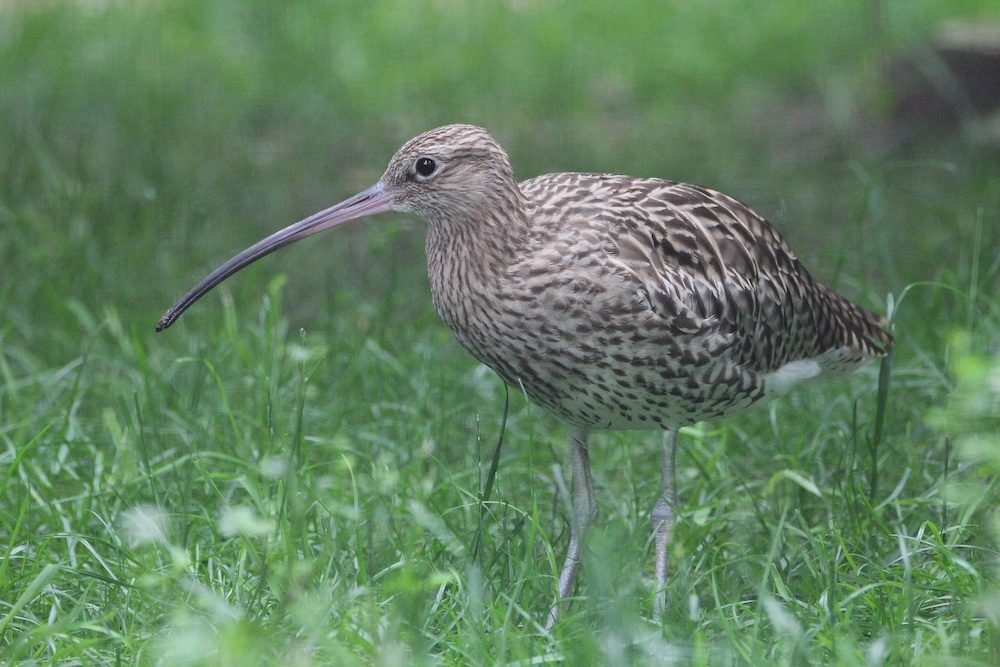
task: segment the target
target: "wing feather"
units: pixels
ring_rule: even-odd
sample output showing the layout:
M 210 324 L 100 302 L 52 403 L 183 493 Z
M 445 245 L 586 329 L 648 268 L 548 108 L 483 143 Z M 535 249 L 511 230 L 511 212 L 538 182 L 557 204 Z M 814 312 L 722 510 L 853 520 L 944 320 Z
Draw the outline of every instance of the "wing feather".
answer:
M 827 290 L 812 279 L 775 227 L 744 204 L 720 192 L 694 185 L 661 180 L 597 174 L 548 174 L 520 184 L 530 201 L 540 202 L 534 214 L 539 235 L 565 234 L 568 225 L 578 234 L 598 235 L 602 242 L 586 244 L 607 263 L 615 266 L 623 289 L 641 288 L 655 317 L 647 325 L 696 345 L 708 345 L 712 354 L 753 372 L 768 373 L 800 359 L 832 359 L 856 363 L 881 354 L 892 341 L 880 318 Z M 545 205 L 557 199 L 559 206 Z

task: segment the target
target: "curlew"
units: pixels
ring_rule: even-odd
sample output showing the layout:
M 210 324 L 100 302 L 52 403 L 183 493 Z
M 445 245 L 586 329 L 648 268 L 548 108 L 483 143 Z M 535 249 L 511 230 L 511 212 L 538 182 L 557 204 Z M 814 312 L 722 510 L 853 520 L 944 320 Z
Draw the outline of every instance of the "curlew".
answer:
M 427 222 L 426 253 L 433 306 L 464 348 L 566 425 L 572 471 L 570 541 L 547 625 L 555 623 L 560 601 L 571 594 L 581 561 L 582 539 L 597 510 L 590 469 L 588 435 L 604 429 L 656 429 L 663 432 L 660 493 L 651 510 L 656 590 L 653 616 L 659 618 L 665 596 L 669 543 L 676 507 L 674 464 L 678 428 L 700 421 L 736 413 L 810 378 L 843 374 L 887 353 L 893 341 L 881 319 L 814 281 L 775 228 L 750 208 L 725 194 L 695 185 L 658 179 L 587 173 L 546 174 L 518 183 L 506 153 L 483 128 L 457 123 L 425 132 L 400 147 L 375 186 L 263 239 L 220 266 L 167 311 L 156 326 L 158 332 L 168 327 L 195 301 L 227 277 L 265 255 L 292 242 L 352 220 L 392 211 L 417 215 Z

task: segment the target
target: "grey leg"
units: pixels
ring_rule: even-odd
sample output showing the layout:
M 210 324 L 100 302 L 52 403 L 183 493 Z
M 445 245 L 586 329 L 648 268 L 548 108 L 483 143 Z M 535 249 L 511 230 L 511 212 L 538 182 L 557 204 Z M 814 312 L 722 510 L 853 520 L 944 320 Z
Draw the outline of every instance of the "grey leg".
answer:
M 569 433 L 569 445 L 572 469 L 571 491 L 572 497 L 572 510 L 570 540 L 565 562 L 559 578 L 558 591 L 558 598 L 551 608 L 545 627 L 550 630 L 557 619 L 559 603 L 572 594 L 575 579 L 581 563 L 582 555 L 581 551 L 583 535 L 596 516 L 597 504 L 594 496 L 587 444 L 588 432 L 572 429 Z
M 654 565 L 656 581 L 653 622 L 659 623 L 665 603 L 668 563 L 669 555 L 668 550 L 674 523 L 677 500 L 675 485 L 675 466 L 677 431 L 665 431 L 662 444 L 661 485 L 660 495 L 653 508 L 651 516 L 655 547 L 655 558 Z

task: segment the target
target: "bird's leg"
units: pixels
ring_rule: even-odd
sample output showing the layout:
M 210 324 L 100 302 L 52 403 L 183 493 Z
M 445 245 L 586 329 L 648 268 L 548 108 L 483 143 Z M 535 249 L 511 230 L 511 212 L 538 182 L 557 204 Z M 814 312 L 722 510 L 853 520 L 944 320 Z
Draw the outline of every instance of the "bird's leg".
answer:
M 582 539 L 587 529 L 597 515 L 597 504 L 594 496 L 587 444 L 588 433 L 581 430 L 571 430 L 569 434 L 569 445 L 572 469 L 571 491 L 572 497 L 572 514 L 570 528 L 570 541 L 564 565 L 559 578 L 557 601 L 551 607 L 545 629 L 551 629 L 557 619 L 560 602 L 572 593 L 575 580 L 582 558 Z
M 655 548 L 655 558 L 654 565 L 656 581 L 653 615 L 654 622 L 659 623 L 665 603 L 668 563 L 669 555 L 668 551 L 674 523 L 677 500 L 675 484 L 675 466 L 677 431 L 672 430 L 664 432 L 662 447 L 661 476 L 661 491 L 651 513 L 651 519 Z

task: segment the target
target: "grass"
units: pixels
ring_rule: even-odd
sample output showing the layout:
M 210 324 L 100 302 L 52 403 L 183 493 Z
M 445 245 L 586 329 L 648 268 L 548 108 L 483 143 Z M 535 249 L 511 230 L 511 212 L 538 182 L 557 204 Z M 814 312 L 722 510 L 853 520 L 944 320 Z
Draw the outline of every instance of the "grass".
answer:
M 992 2 L 895 1 L 870 4 L 626 3 L 612 11 L 597 3 L 412 3 L 223 2 L 7 4 L 0 26 L 0 314 L 0 662 L 41 664 L 995 664 L 1000 659 L 997 506 L 996 340 L 1000 339 L 1000 176 L 994 154 L 965 135 L 926 137 L 905 151 L 880 152 L 854 134 L 848 108 L 883 105 L 877 63 L 913 48 L 937 21 L 957 16 L 997 16 Z M 578 599 L 550 635 L 541 630 L 568 535 L 564 433 L 552 419 L 512 390 L 506 419 L 504 386 L 455 345 L 428 303 L 419 225 L 397 220 L 353 227 L 282 252 L 232 280 L 163 335 L 151 331 L 163 308 L 219 261 L 270 231 L 371 183 L 402 139 L 452 119 L 491 127 L 523 175 L 573 168 L 655 175 L 712 184 L 745 200 L 776 222 L 818 277 L 878 311 L 890 293 L 898 343 L 883 393 L 874 367 L 849 380 L 808 387 L 746 416 L 684 430 L 677 464 L 682 514 L 673 546 L 669 607 L 662 627 L 651 624 L 648 512 L 656 491 L 656 436 L 639 433 L 605 434 L 593 446 L 600 517 L 590 536 Z M 817 132 L 790 144 L 781 120 L 805 99 L 819 100 Z M 504 443 L 494 477 L 491 458 L 505 420 Z

